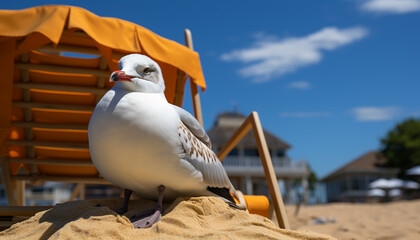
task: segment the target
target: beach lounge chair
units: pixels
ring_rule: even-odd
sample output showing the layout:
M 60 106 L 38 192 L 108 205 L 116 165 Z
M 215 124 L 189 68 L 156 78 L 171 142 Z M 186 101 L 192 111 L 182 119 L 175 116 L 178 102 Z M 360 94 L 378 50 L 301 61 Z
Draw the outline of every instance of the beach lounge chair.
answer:
M 159 63 L 164 76 L 166 88 L 165 95 L 169 102 L 182 107 L 184 92 L 184 87 L 189 77 L 194 113 L 199 122 L 203 122 L 198 88 L 206 89 L 198 54 L 192 50 L 191 33 L 186 29 L 187 47 L 161 37 L 138 25 L 118 19 L 99 17 L 81 8 L 65 6 L 43 6 L 16 11 L 0 10 L 0 22 L 5 23 L 0 26 L 0 72 L 2 72 L 0 94 L 0 159 L 4 187 L 10 205 L 21 206 L 25 205 L 25 187 L 27 182 L 52 181 L 78 183 L 72 194 L 72 199 L 78 196 L 83 199 L 84 184 L 110 184 L 102 178 L 90 160 L 87 137 L 87 125 L 95 105 L 106 91 L 113 85 L 107 81 L 111 72 L 118 69 L 118 59 L 129 53 L 139 53 L 147 55 Z M 253 112 L 225 147 L 218 153 L 221 161 L 247 131 L 253 128 L 256 136 L 274 207 L 280 227 L 289 228 L 284 207 L 273 168 L 257 113 Z M 245 196 L 248 208 L 252 212 L 267 216 L 269 202 L 265 196 Z M 24 209 L 16 208 L 8 212 L 4 208 L 0 208 L 0 215 L 15 213 L 23 215 Z

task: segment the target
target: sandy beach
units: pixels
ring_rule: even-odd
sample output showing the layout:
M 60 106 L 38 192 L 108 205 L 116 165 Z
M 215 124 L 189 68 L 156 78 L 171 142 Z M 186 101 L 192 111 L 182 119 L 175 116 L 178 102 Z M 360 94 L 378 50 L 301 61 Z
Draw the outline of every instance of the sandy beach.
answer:
M 114 199 L 75 201 L 59 204 L 49 211 L 40 212 L 26 221 L 16 224 L 9 229 L 0 233 L 0 239 L 137 239 L 281 239 L 304 239 L 308 240 L 329 239 L 359 239 L 363 240 L 374 239 L 380 240 L 392 239 L 416 240 L 420 239 L 420 200 L 412 201 L 402 201 L 383 204 L 362 204 L 340 203 L 301 207 L 298 216 L 294 216 L 295 206 L 286 206 L 290 223 L 292 230 L 278 229 L 273 222 L 263 217 L 230 208 L 220 199 L 201 197 L 202 198 L 181 199 L 165 207 L 165 215 L 160 222 L 147 229 L 134 229 L 128 218 L 132 214 L 139 210 L 149 208 L 154 205 L 154 201 L 144 200 L 131 200 L 130 205 L 131 210 L 121 217 L 108 208 L 118 206 L 122 199 Z
M 387 203 L 363 204 L 341 203 L 337 203 L 314 206 L 302 206 L 297 217 L 294 216 L 295 206 L 286 206 L 291 227 L 296 230 L 308 230 L 329 235 L 339 239 L 347 240 L 354 239 L 375 239 L 379 240 L 392 239 L 417 240 L 420 239 L 420 199 L 413 201 L 402 201 Z M 325 224 L 314 224 L 315 219 L 327 220 Z

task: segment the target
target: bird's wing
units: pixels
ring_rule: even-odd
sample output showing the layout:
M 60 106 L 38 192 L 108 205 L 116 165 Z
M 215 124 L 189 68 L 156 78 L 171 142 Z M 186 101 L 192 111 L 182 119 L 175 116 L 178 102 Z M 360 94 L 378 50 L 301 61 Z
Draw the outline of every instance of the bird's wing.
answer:
M 196 137 L 208 147 L 209 147 L 211 150 L 212 146 L 210 139 L 205 131 L 195 117 L 193 117 L 190 113 L 179 107 L 174 105 L 172 105 L 175 110 L 178 114 L 182 122 Z
M 180 120 L 178 129 L 179 137 L 181 143 L 181 147 L 183 148 L 185 155 L 180 157 L 188 161 L 197 171 L 201 172 L 203 179 L 204 184 L 211 188 L 226 188 L 233 192 L 235 191 L 232 185 L 222 164 L 218 159 L 215 153 L 209 148 L 201 141 L 184 125 Z

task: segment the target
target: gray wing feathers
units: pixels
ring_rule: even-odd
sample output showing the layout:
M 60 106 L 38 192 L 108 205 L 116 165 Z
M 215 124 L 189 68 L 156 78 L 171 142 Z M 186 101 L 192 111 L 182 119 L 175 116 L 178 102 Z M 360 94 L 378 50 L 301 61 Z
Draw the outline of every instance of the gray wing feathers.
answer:
M 193 167 L 202 173 L 203 179 L 203 183 L 210 187 L 227 188 L 232 190 L 230 191 L 235 191 L 232 185 L 222 164 L 218 159 L 215 153 L 202 142 L 198 140 L 184 124 L 180 121 L 178 132 L 179 130 L 179 137 L 181 145 L 184 150 L 185 156 L 182 157 L 189 162 Z
M 187 111 L 177 106 L 173 105 L 172 105 L 174 109 L 175 109 L 184 125 L 201 141 L 205 144 L 206 144 L 211 150 L 212 146 L 210 139 L 205 131 L 195 117 L 194 117 Z

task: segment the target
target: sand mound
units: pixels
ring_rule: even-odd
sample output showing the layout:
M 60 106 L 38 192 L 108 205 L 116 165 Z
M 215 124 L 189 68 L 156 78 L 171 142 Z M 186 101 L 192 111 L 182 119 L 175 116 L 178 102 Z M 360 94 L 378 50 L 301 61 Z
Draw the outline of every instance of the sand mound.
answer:
M 209 197 L 198 197 L 200 198 L 178 199 L 173 203 L 165 206 L 165 214 L 160 222 L 147 229 L 134 229 L 128 218 L 135 213 L 152 207 L 156 203 L 146 200 L 134 200 L 130 202 L 130 211 L 121 217 L 107 207 L 118 207 L 122 199 L 75 201 L 59 204 L 50 210 L 38 213 L 30 219 L 14 225 L 10 228 L 0 233 L 0 239 L 124 239 L 335 239 L 329 236 L 307 231 L 295 231 L 279 229 L 273 222 L 266 218 L 230 208 L 221 199 Z

